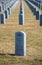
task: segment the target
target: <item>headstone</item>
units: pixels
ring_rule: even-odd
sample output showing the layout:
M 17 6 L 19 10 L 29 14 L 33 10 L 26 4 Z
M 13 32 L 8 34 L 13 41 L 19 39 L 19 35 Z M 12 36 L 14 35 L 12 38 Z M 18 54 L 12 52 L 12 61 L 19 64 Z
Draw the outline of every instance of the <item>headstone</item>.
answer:
M 36 15 L 36 8 L 34 8 L 34 15 Z
M 39 20 L 39 9 L 36 8 L 36 20 Z
M 40 15 L 40 26 L 42 26 L 42 15 Z
M 20 0 L 20 10 L 19 19 L 19 23 L 20 25 L 24 25 L 24 9 L 22 0 Z
M 0 14 L 0 24 L 5 24 L 6 23 L 5 20 L 5 14 L 3 13 L 4 14 Z
M 42 2 L 40 3 L 40 8 L 42 10 Z M 42 0 L 41 0 L 42 1 Z
M 5 10 L 5 2 L 2 2 L 2 9 Z
M 11 13 L 11 9 L 9 7 L 8 10 L 9 16 Z
M 7 9 L 5 12 L 5 17 L 6 19 L 9 18 L 9 13 Z
M 40 11 L 39 14 L 40 14 L 39 19 L 40 17 L 40 26 L 42 26 L 42 11 Z
M 18 32 L 16 32 L 15 35 L 15 54 L 18 56 L 26 56 L 26 33 L 22 31 Z
M 19 23 L 20 25 L 24 25 L 24 14 L 20 14 L 19 17 Z
M 41 9 L 40 14 L 40 26 L 42 26 L 42 0 L 39 2 L 41 2 L 40 5 L 40 11 Z
M 0 13 L 2 10 L 2 6 L 0 6 Z

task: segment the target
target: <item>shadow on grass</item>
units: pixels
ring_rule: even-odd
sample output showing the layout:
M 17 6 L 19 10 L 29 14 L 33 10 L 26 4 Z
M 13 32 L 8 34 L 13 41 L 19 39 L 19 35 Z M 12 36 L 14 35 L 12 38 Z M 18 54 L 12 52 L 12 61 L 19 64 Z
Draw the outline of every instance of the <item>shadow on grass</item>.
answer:
M 5 55 L 16 56 L 15 54 L 10 54 L 0 53 L 0 55 L 4 56 Z
M 22 58 L 22 55 L 19 55 L 7 53 L 0 53 L 0 56 L 5 56 L 5 55 L 9 56 L 7 55 L 12 56 L 21 56 Z
M 39 61 L 42 62 L 42 59 L 35 59 L 35 61 Z
M 7 54 L 1 53 L 0 54 L 1 55 L 5 55 Z
M 11 56 L 17 56 L 14 54 L 7 54 Z

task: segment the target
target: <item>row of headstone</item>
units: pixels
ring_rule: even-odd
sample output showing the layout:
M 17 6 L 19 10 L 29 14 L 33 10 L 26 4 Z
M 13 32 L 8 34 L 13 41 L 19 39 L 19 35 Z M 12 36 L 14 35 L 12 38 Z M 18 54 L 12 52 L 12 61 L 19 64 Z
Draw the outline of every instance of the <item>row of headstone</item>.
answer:
M 31 2 L 39 8 L 40 8 L 40 1 L 34 0 L 28 0 Z
M 26 2 L 29 6 L 34 15 L 36 15 L 36 20 L 40 20 L 40 26 L 42 26 L 42 2 L 40 5 L 41 9 L 40 9 L 28 0 L 26 0 Z M 32 6 L 32 4 L 33 4 L 33 5 Z
M 6 1 L 4 0 L 0 2 L 2 5 L 2 10 L 4 10 L 8 8 L 10 6 L 18 0 L 8 0 Z
M 15 33 L 15 55 L 20 56 L 26 56 L 26 33 L 22 31 L 19 31 Z
M 0 13 L 2 10 L 2 4 L 0 2 Z
M 23 2 L 24 1 L 20 0 L 20 10 L 19 19 L 19 23 L 20 25 L 24 25 L 24 9 Z
M 38 20 L 39 18 L 38 14 L 39 15 L 38 9 L 36 7 L 35 8 L 33 4 L 32 6 L 32 4 L 29 0 L 28 3 L 28 4 L 30 8 L 34 15 L 36 15 L 36 19 Z
M 20 56 L 26 56 L 26 33 L 22 31 L 19 31 L 15 33 L 15 55 Z M 19 23 L 20 25 L 24 25 L 24 11 L 23 2 L 24 1 L 20 0 L 20 10 L 19 19 Z
M 10 6 L 6 9 L 1 11 L 0 9 L 1 12 L 0 13 L 0 24 L 5 24 L 6 23 L 6 19 L 8 19 L 11 13 L 15 7 L 18 2 L 18 0 L 14 2 L 10 5 L 12 6 Z

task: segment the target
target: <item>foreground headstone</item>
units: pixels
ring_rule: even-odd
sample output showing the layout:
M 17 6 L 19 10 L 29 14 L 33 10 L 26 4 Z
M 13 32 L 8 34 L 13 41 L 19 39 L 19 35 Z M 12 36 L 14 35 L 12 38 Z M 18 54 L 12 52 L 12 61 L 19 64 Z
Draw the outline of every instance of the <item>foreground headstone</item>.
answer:
M 22 31 L 18 32 L 16 32 L 15 35 L 15 55 L 20 56 L 26 56 L 26 33 Z

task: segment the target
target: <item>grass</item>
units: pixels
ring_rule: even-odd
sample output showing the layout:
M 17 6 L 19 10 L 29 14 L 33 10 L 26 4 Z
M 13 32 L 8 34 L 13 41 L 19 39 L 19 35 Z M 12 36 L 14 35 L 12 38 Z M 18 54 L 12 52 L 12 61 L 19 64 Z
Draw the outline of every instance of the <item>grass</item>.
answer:
M 19 14 L 20 8 L 19 10 L 20 5 L 18 2 L 18 4 L 14 10 L 13 11 L 9 18 L 9 19 L 6 20 L 6 24 L 0 24 L 0 65 L 23 65 L 21 64 L 26 65 L 42 65 L 42 27 L 40 27 L 39 23 L 41 22 L 38 20 L 36 20 L 36 16 L 34 16 L 30 9 L 24 1 L 24 8 L 25 20 L 25 24 L 23 25 L 19 25 Z M 20 31 L 21 31 L 21 30 L 25 32 L 26 32 L 26 53 L 27 51 L 26 55 L 27 53 L 26 57 L 23 57 L 21 56 L 22 57 L 13 55 L 10 54 L 15 54 L 15 32 Z
M 35 59 L 31 60 L 26 59 L 28 58 L 23 57 L 19 57 L 7 55 L 2 55 L 4 56 L 0 55 L 0 60 L 1 58 L 0 63 L 2 65 L 22 65 L 20 64 L 27 65 L 42 65 L 42 60 Z M 6 59 L 7 59 L 7 60 L 6 61 Z

